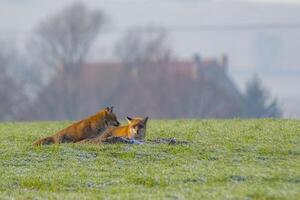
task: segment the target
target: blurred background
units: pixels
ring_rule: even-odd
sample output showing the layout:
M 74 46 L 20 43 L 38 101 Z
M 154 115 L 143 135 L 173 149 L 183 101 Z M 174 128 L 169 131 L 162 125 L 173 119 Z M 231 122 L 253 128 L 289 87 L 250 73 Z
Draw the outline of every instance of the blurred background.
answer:
M 100 108 L 113 105 L 120 117 L 126 116 L 147 115 L 153 118 L 231 118 L 235 117 L 248 118 L 277 117 L 300 118 L 300 88 L 300 1 L 296 0 L 149 0 L 89 0 L 81 1 L 63 0 L 59 1 L 45 0 L 0 0 L 0 121 L 39 120 L 75 120 L 97 112 Z

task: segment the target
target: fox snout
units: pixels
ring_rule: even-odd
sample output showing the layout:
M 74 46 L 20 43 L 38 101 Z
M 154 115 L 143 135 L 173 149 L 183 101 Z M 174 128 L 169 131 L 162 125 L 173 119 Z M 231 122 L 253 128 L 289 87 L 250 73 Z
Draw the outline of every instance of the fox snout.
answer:
M 113 124 L 113 126 L 114 126 L 118 127 L 120 124 L 120 122 L 119 121 L 115 121 Z

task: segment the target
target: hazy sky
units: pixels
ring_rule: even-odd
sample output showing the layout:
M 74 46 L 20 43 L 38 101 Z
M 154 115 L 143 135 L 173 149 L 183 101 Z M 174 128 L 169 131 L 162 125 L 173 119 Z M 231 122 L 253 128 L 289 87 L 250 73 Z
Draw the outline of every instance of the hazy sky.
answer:
M 254 3 L 252 2 L 258 3 L 256 2 L 261 3 L 272 3 L 289 4 L 295 4 L 300 3 L 300 1 L 298 0 L 213 0 L 211 1 L 220 2 L 227 2 L 225 1 L 234 2 L 247 2 Z M 193 2 L 201 1 L 202 0 L 187 0 Z
M 255 2 L 270 3 L 282 3 L 280 4 L 285 3 L 285 4 L 288 3 L 300 3 L 300 1 L 298 0 L 235 0 L 237 1 L 241 1 L 241 2 L 243 1 L 247 2 L 245 1 L 250 2 Z M 216 0 L 219 1 L 227 1 L 225 0 Z
M 299 57 L 300 47 L 300 28 L 290 29 L 262 29 L 242 31 L 180 31 L 170 32 L 170 42 L 178 56 L 183 59 L 190 59 L 194 53 L 199 53 L 204 57 L 219 57 L 224 53 L 228 54 L 230 61 L 230 73 L 241 89 L 248 78 L 255 72 L 262 77 L 266 86 L 272 89 L 272 94 L 276 95 L 291 115 L 296 111 L 292 105 L 297 105 L 300 98 L 300 92 L 295 90 L 295 86 L 300 84 L 300 61 Z M 197 0 L 84 0 L 90 7 L 102 9 L 110 18 L 112 27 L 128 27 L 154 24 L 166 26 L 175 25 L 191 26 L 206 25 L 247 24 L 300 23 L 300 1 L 294 0 Z M 55 13 L 63 7 L 69 4 L 74 0 L 63 0 L 59 1 L 47 0 L 0 0 L 0 37 L 25 41 L 29 34 L 40 21 Z M 91 53 L 91 59 L 111 59 L 113 54 L 113 45 L 122 34 L 118 32 L 107 32 L 100 36 Z

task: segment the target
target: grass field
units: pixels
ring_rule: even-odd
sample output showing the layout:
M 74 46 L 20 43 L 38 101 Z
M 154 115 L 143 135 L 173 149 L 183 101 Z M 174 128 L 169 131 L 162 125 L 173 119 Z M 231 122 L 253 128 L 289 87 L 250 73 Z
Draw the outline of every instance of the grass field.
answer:
M 104 145 L 84 145 L 72 144 L 56 145 L 32 148 L 31 143 L 36 139 L 53 133 L 69 124 L 68 122 L 0 123 L 0 199 L 241 199 L 245 200 L 258 199 L 300 199 L 300 121 L 294 120 L 267 120 L 150 120 L 147 132 L 147 139 L 174 137 L 178 140 L 184 140 L 190 143 L 177 145 L 159 144 L 130 145 L 126 144 Z

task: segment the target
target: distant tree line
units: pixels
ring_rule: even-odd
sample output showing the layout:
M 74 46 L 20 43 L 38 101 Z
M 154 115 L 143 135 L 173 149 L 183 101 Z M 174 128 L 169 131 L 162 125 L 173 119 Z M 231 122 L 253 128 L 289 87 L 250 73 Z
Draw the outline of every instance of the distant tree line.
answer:
M 219 76 L 212 70 L 213 76 L 197 73 L 195 78 L 183 75 L 169 74 L 173 64 L 178 62 L 169 42 L 167 32 L 161 27 L 150 26 L 143 30 L 135 29 L 130 30 L 117 42 L 115 52 L 122 66 L 115 71 L 110 69 L 113 73 L 109 78 L 100 74 L 98 79 L 89 80 L 92 75 L 86 71 L 87 57 L 90 49 L 108 20 L 101 10 L 90 10 L 82 3 L 74 3 L 67 7 L 57 14 L 46 19 L 38 25 L 28 43 L 29 52 L 28 59 L 15 60 L 17 53 L 6 53 L 2 47 L 0 51 L 0 108 L 1 113 L 0 120 L 40 120 L 78 119 L 94 112 L 101 107 L 111 105 L 117 106 L 121 115 L 129 114 L 136 115 L 149 115 L 154 117 L 167 118 L 199 117 L 204 118 L 253 117 L 281 117 L 282 113 L 278 105 L 277 100 L 270 97 L 268 90 L 264 89 L 257 76 L 250 80 L 244 95 L 236 90 L 226 71 Z M 23 74 L 28 78 L 30 73 L 30 81 L 11 72 L 22 65 L 27 67 Z M 33 97 L 27 94 L 35 90 Z M 44 80 L 51 74 L 49 80 Z M 195 61 L 199 61 L 199 56 Z

